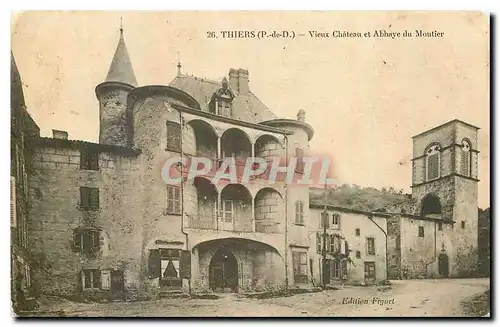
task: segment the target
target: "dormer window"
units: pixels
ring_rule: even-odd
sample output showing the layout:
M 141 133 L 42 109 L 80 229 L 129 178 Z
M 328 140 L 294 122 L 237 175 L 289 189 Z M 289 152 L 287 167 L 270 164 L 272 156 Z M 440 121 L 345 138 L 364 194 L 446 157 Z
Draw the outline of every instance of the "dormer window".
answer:
M 231 117 L 231 104 L 229 101 L 222 99 L 218 101 L 218 110 L 217 114 L 221 115 L 222 116 Z
M 230 89 L 229 84 L 226 78 L 224 78 L 218 89 L 214 93 L 209 107 L 211 112 L 215 114 L 227 117 L 232 117 L 232 102 L 235 96 L 232 90 Z
M 440 145 L 436 144 L 431 146 L 426 150 L 426 180 L 428 181 L 432 180 L 437 179 L 440 177 Z

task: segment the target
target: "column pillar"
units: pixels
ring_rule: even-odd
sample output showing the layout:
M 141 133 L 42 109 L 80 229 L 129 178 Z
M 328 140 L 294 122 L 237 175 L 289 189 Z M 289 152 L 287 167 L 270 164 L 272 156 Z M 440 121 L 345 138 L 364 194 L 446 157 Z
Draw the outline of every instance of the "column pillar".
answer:
M 252 232 L 254 232 L 256 231 L 256 227 L 255 210 L 255 199 L 256 198 L 252 197 L 251 205 L 252 221 Z

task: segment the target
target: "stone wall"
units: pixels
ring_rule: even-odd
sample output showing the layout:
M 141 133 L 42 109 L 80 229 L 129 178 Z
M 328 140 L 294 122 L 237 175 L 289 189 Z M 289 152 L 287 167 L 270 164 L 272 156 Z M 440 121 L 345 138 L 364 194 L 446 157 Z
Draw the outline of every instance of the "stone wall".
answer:
M 284 208 L 284 201 L 278 192 L 269 188 L 260 190 L 255 199 L 255 228 L 256 232 L 273 233 L 282 232 L 282 216 Z
M 30 181 L 30 245 L 33 250 L 33 255 L 38 264 L 34 272 L 34 279 L 42 292 L 54 294 L 74 295 L 79 290 L 80 271 L 85 268 L 118 269 L 125 271 L 125 289 L 130 297 L 139 296 L 140 291 L 138 268 L 140 264 L 142 239 L 140 207 L 136 191 L 140 188 L 134 175 L 138 172 L 138 159 L 134 157 L 123 157 L 110 153 L 100 153 L 99 158 L 99 171 L 80 170 L 80 150 L 65 148 L 38 148 L 34 160 L 34 168 Z M 79 227 L 97 227 L 101 229 L 101 250 L 94 258 L 73 250 L 73 230 Z M 87 212 L 80 208 L 80 187 L 99 187 L 99 210 L 95 212 Z

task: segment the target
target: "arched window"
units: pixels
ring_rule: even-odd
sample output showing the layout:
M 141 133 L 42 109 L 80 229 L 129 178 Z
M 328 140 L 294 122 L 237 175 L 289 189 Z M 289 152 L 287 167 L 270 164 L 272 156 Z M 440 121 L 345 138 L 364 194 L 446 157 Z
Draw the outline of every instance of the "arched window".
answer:
M 471 171 L 470 166 L 471 168 L 471 148 L 470 143 L 467 139 L 463 139 L 461 144 L 460 157 L 460 172 L 461 174 L 466 176 L 470 176 Z
M 428 181 L 436 179 L 440 177 L 440 145 L 436 144 L 431 146 L 426 150 L 426 180 Z

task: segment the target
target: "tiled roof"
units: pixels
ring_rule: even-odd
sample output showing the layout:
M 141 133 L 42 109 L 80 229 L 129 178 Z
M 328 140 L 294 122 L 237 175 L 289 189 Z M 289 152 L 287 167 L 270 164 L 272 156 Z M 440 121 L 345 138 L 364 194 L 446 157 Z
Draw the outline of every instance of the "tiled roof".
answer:
M 197 100 L 200 105 L 202 111 L 209 111 L 208 107 L 214 93 L 219 87 L 223 78 L 221 78 L 219 82 L 212 80 L 197 77 L 189 75 L 182 75 L 182 74 L 175 77 L 169 85 L 179 89 L 189 94 Z M 249 92 L 248 96 L 243 96 L 234 91 L 236 96 L 233 100 L 233 114 L 236 119 L 256 123 L 277 118 L 277 117 L 266 105 L 251 92 Z
M 79 140 L 73 140 L 61 139 L 45 137 L 35 138 L 34 142 L 39 146 L 42 146 L 54 148 L 68 148 L 77 149 L 88 148 L 92 148 L 101 152 L 108 152 L 115 153 L 126 156 L 135 156 L 141 153 L 141 150 L 130 147 L 121 146 L 108 144 L 102 144 L 90 142 Z
M 11 53 L 11 108 L 18 108 L 25 105 L 24 94 L 23 94 L 21 78 L 12 52 Z

